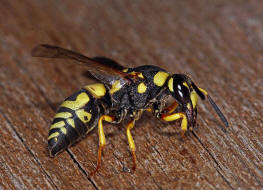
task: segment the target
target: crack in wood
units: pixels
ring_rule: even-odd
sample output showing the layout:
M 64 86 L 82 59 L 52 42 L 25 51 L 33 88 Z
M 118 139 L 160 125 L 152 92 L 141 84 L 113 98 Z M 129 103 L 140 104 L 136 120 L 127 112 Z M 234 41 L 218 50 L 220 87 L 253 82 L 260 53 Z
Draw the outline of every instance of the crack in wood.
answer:
M 223 171 L 220 165 L 216 159 L 208 149 L 203 143 L 200 139 L 193 130 L 192 133 L 194 137 L 195 137 L 200 144 L 206 151 L 212 159 L 217 166 L 218 167 L 215 167 L 216 170 L 222 178 L 230 188 L 234 190 L 234 189 L 230 183 L 222 173 L 221 171 Z
M 73 161 L 73 163 L 77 165 L 77 166 L 80 170 L 82 173 L 94 187 L 96 190 L 99 190 L 98 186 L 96 185 L 94 181 L 90 178 L 88 174 L 81 164 L 82 163 L 79 163 L 77 159 L 75 157 L 73 153 L 68 149 L 66 149 L 66 151 L 70 156 Z
M 27 75 L 38 90 L 39 91 L 41 95 L 45 100 L 53 111 L 55 112 L 56 110 L 56 108 L 52 105 L 50 101 L 43 91 L 41 90 L 40 86 L 36 83 L 31 75 L 22 65 L 21 63 L 20 65 L 18 60 L 16 61 L 18 66 L 22 71 L 23 72 Z M 68 149 L 66 149 L 67 154 L 68 153 L 74 164 L 76 164 L 79 169 L 81 172 L 94 187 L 96 190 L 100 190 L 99 189 L 95 183 L 88 175 L 84 168 L 81 165 L 76 159 L 73 153 Z M 40 165 L 46 175 L 47 173 L 41 165 Z M 52 184 L 54 184 L 56 188 L 57 190 L 58 188 L 53 181 L 52 182 Z M 31 154 L 33 152 L 27 147 Z M 51 180 L 53 179 L 48 175 L 47 175 Z M 19 134 L 15 131 L 17 135 Z M 38 163 L 40 164 L 39 160 Z M 1 109 L 0 112 L 1 114 Z M 34 156 L 33 153 L 32 155 Z
M 159 185 L 158 184 L 155 180 L 153 176 L 152 176 L 150 171 L 146 169 L 145 168 L 143 164 L 141 163 L 139 159 L 135 160 L 137 161 L 137 163 L 140 163 L 138 164 L 137 164 L 137 168 L 138 166 L 140 164 L 144 169 L 144 171 L 146 171 L 150 176 L 153 181 L 158 188 L 158 189 L 162 190 L 162 187 Z M 125 166 L 124 162 L 120 159 L 119 158 L 115 153 L 113 153 L 114 157 L 120 162 L 123 167 L 123 168 L 127 168 L 127 166 Z M 133 185 L 129 180 L 129 184 L 133 187 L 134 187 L 134 183 Z M 110 141 L 109 144 L 111 144 L 114 150 L 114 146 Z M 130 168 L 126 169 L 130 172 Z M 131 155 L 129 151 L 129 153 L 131 159 Z M 126 140 L 125 143 L 126 144 L 127 144 Z M 121 132 L 125 133 L 124 131 Z
M 16 135 L 21 142 L 23 144 L 26 149 L 34 159 L 35 161 L 38 165 L 42 171 L 51 183 L 55 188 L 56 190 L 60 190 L 59 189 L 55 183 L 52 179 L 50 175 L 46 172 L 39 160 L 34 154 L 31 150 L 27 145 L 23 139 L 19 134 L 8 118 L 3 112 L 1 108 L 0 109 L 0 113 L 9 125 Z
M 14 185 L 17 189 L 24 189 L 26 188 L 17 177 L 13 174 L 11 170 L 8 166 L 8 165 L 3 164 L 2 160 L 0 163 L 0 168 L 3 169 L 8 176 L 9 177 L 11 178 Z M 1 186 L 0 184 L 0 188 L 1 190 Z
M 153 145 L 152 144 L 148 138 L 146 137 L 145 137 L 147 141 L 157 153 L 160 157 L 162 162 L 164 162 L 164 161 L 161 154 L 157 148 Z M 159 162 L 157 162 L 157 163 L 159 167 L 163 172 L 166 176 L 167 177 L 168 177 L 166 172 L 164 168 L 163 168 Z

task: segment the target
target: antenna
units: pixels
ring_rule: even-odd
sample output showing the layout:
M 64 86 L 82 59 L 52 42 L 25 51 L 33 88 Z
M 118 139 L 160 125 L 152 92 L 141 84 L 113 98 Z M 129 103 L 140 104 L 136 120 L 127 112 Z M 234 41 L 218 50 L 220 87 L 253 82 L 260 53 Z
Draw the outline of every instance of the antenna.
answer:
M 227 127 L 229 126 L 229 125 L 227 120 L 221 111 L 211 97 L 210 97 L 206 91 L 201 88 L 198 88 L 192 81 L 192 86 L 193 88 L 203 101 L 204 99 L 205 101 L 205 96 L 207 97 L 210 103 L 219 117 L 224 124 L 226 128 Z

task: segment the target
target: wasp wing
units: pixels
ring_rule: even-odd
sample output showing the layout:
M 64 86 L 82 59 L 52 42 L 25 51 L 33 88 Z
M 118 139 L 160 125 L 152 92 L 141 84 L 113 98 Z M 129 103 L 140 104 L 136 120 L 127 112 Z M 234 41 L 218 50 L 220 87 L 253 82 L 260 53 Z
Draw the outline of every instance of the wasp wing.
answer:
M 109 59 L 104 57 L 100 57 L 90 58 L 73 51 L 56 46 L 55 46 L 44 44 L 36 46 L 31 53 L 33 57 L 55 58 L 66 59 L 71 59 L 77 61 L 78 64 L 84 65 L 89 68 L 88 69 L 92 76 L 104 83 L 111 85 L 115 82 L 113 81 L 119 80 L 121 86 L 122 86 L 129 83 L 134 79 L 128 74 L 121 71 L 126 68 L 111 59 Z

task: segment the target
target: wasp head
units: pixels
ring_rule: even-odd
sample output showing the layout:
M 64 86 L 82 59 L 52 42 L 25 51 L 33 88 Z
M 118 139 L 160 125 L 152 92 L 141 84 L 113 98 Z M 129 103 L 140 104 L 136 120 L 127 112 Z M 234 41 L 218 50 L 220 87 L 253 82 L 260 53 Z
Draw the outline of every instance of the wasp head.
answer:
M 172 96 L 180 106 L 179 105 L 180 111 L 181 111 L 186 113 L 188 120 L 191 126 L 194 126 L 196 118 L 196 106 L 198 97 L 192 85 L 191 79 L 187 76 L 183 74 L 173 74 L 168 81 L 168 87 L 169 91 Z
M 189 122 L 192 127 L 193 125 L 194 127 L 197 114 L 197 105 L 198 97 L 200 97 L 203 101 L 207 97 L 210 103 L 218 115 L 225 125 L 227 128 L 228 124 L 228 123 L 226 119 L 220 110 L 212 99 L 205 90 L 202 89 L 197 87 L 191 79 L 187 75 L 181 74 L 173 74 L 168 80 L 168 88 L 170 93 L 179 105 L 180 111 L 185 113 Z

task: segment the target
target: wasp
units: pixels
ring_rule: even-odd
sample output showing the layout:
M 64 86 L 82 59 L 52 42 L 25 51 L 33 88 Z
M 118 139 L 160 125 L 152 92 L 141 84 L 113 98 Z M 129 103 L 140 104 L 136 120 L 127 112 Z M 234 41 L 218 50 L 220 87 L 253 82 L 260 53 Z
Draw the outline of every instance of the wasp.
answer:
M 194 82 L 186 74 L 171 74 L 165 70 L 159 67 L 151 65 L 146 65 L 133 68 L 126 68 L 115 61 L 104 57 L 98 57 L 90 58 L 70 50 L 55 46 L 43 44 L 36 47 L 32 50 L 32 56 L 36 57 L 69 59 L 74 60 L 78 63 L 86 66 L 91 76 L 100 81 L 99 83 L 91 84 L 85 86 L 77 92 L 65 99 L 60 106 L 49 129 L 48 140 L 48 146 L 51 156 L 55 156 L 75 143 L 82 137 L 98 126 L 99 145 L 96 169 L 91 173 L 92 175 L 97 172 L 101 165 L 102 152 L 106 144 L 105 134 L 103 128 L 103 122 L 120 123 L 126 118 L 129 120 L 126 126 L 126 133 L 133 162 L 133 170 L 136 170 L 136 157 L 135 153 L 136 149 L 131 130 L 144 111 L 152 112 L 155 117 L 161 120 L 169 122 L 181 119 L 181 123 L 182 137 L 187 130 L 194 128 L 196 123 L 197 113 L 197 104 L 199 96 L 203 101 L 206 97 L 226 127 L 228 127 L 227 120 L 215 103 L 205 90 L 196 86 Z M 172 97 L 175 101 L 170 105 L 166 107 L 167 98 Z

